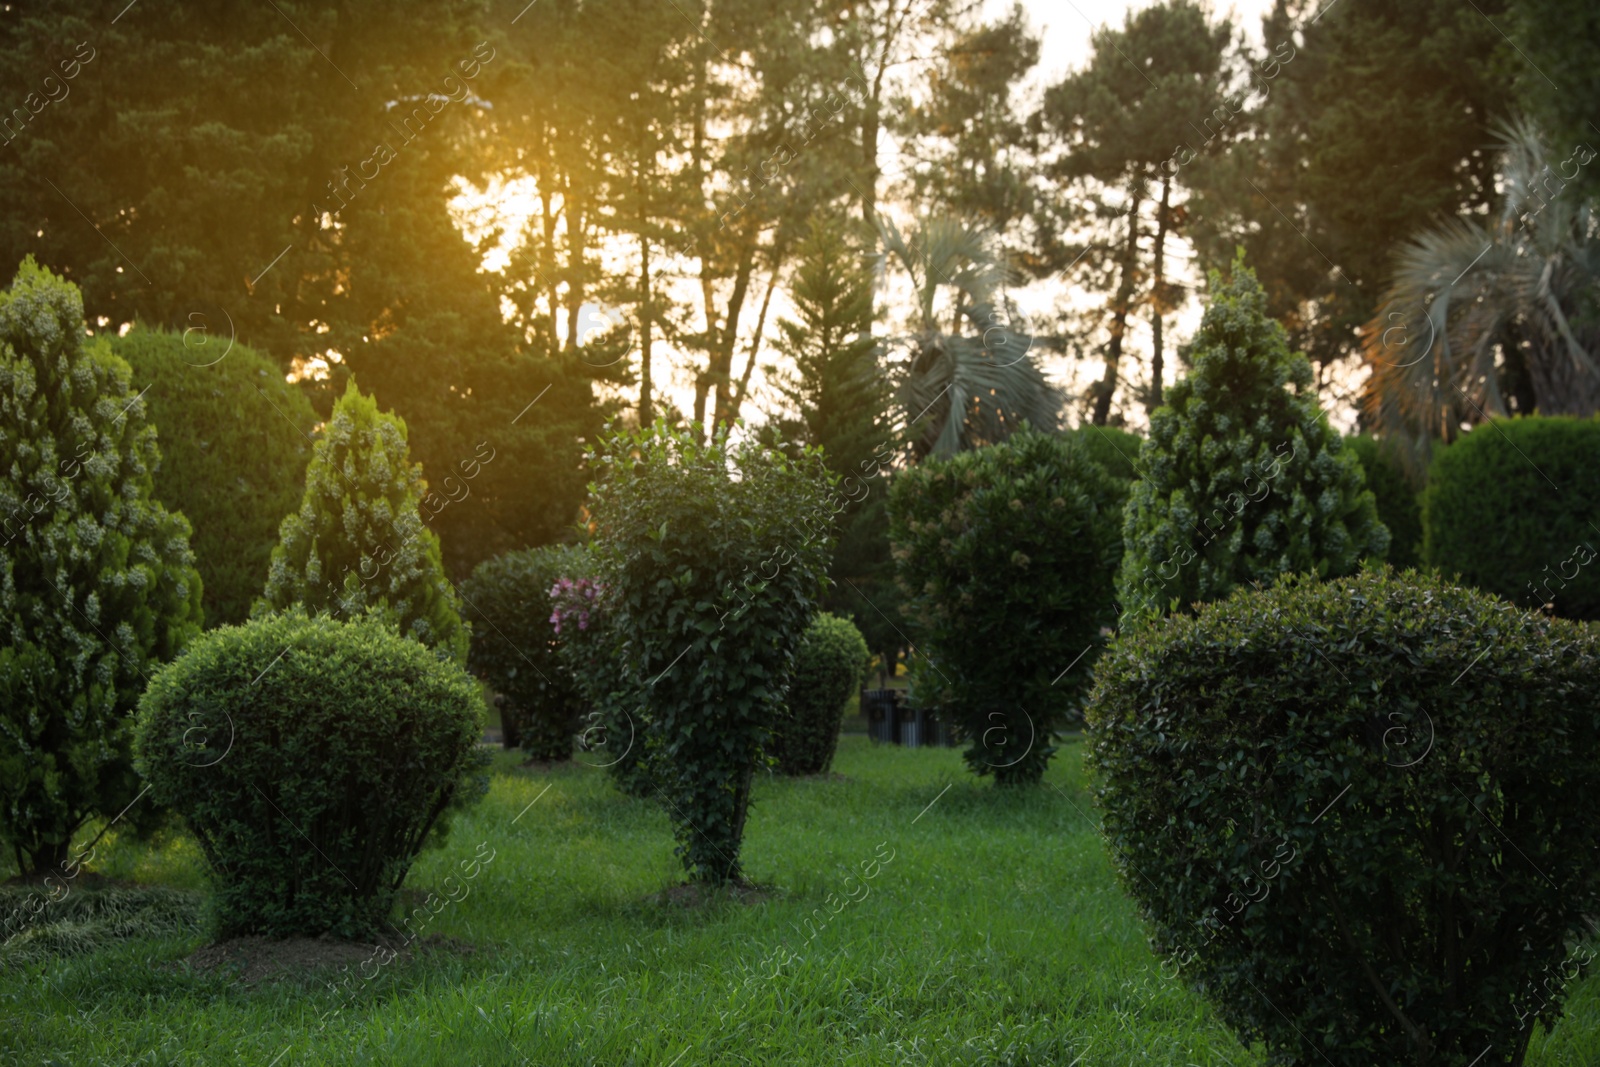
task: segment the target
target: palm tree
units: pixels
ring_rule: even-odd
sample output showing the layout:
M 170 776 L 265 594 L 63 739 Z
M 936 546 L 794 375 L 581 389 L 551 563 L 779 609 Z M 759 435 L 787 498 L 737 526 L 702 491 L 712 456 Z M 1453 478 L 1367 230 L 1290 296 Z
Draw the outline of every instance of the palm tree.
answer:
M 1393 284 L 1377 314 L 1362 331 L 1366 360 L 1372 369 L 1365 407 L 1378 428 L 1400 442 L 1412 464 L 1425 464 L 1432 439 L 1452 440 L 1466 425 L 1532 408 L 1543 414 L 1593 415 L 1600 407 L 1600 307 L 1600 216 L 1576 189 L 1562 191 L 1568 175 L 1551 170 L 1535 127 L 1523 120 L 1502 128 L 1504 208 L 1498 220 L 1455 219 L 1423 234 L 1401 250 Z
M 904 412 L 913 450 L 918 459 L 929 454 L 948 454 L 1005 439 L 1025 421 L 1038 429 L 1055 430 L 1058 425 L 1062 396 L 1044 377 L 1032 351 L 1034 337 L 1013 328 L 996 307 L 996 295 L 1006 275 L 990 231 L 944 216 L 922 217 L 908 236 L 889 220 L 880 218 L 878 227 L 885 251 L 879 265 L 886 268 L 891 258 L 909 276 L 915 293 L 917 312 L 916 333 L 900 339 L 910 350 L 897 391 L 897 402 Z M 949 287 L 952 295 L 948 333 L 941 328 L 936 310 L 940 288 Z M 969 324 L 977 337 L 961 333 Z

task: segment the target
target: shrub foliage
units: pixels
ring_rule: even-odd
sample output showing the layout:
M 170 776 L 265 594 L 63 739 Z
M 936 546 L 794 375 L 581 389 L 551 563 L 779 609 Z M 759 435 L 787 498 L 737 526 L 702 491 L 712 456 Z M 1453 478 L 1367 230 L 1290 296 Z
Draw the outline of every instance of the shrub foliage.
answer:
M 1496 421 L 1478 428 L 1436 454 L 1424 494 L 1425 552 L 1428 564 L 1467 583 L 1531 608 L 1550 604 L 1559 616 L 1588 620 L 1600 619 L 1600 533 L 1595 526 L 1600 510 L 1600 420 L 1559 417 L 1530 417 Z
M 964 757 L 977 774 L 993 773 L 1000 784 L 1038 781 L 1053 753 L 1051 734 L 1073 713 L 1088 676 L 1089 654 L 1101 644 L 1101 628 L 1113 620 L 1112 576 L 1121 553 L 1119 529 L 1125 484 L 1110 475 L 1074 440 L 1024 429 L 1004 442 L 944 459 L 931 458 L 896 478 L 891 495 L 891 536 L 913 635 L 950 704 L 948 712 L 971 743 Z
M 335 406 L 307 469 L 300 509 L 283 518 L 258 611 L 279 610 L 295 604 L 349 618 L 369 611 L 383 616 L 405 634 L 465 662 L 470 632 L 459 615 L 456 593 L 443 570 L 438 536 L 424 525 L 418 506 L 425 488 L 419 467 L 408 459 L 405 423 L 396 416 L 379 412 L 375 400 L 360 393 L 353 381 Z
M 0 293 L 0 652 L 0 834 L 24 872 L 61 868 L 74 833 L 91 816 L 117 814 L 136 797 L 140 786 L 130 756 L 132 713 L 149 671 L 178 652 L 201 625 L 201 584 L 188 543 L 189 525 L 182 515 L 168 512 L 153 496 L 152 474 L 159 461 L 155 428 L 124 364 L 100 342 L 86 342 L 80 292 L 29 259 L 24 261 L 10 290 Z
M 478 795 L 476 747 L 485 719 L 477 684 L 462 668 L 397 633 L 380 619 L 369 615 L 348 623 L 294 611 L 208 632 L 191 644 L 187 654 L 155 675 L 140 705 L 136 751 L 155 798 L 176 808 L 194 834 L 216 880 L 215 906 L 220 933 L 282 936 L 330 933 L 351 938 L 370 933 L 386 919 L 415 854 L 451 807 Z
M 518 745 L 534 759 L 555 762 L 570 759 L 582 697 L 559 652 L 560 637 L 553 622 L 551 590 L 559 581 L 581 576 L 586 553 L 572 546 L 548 546 L 508 553 L 481 563 L 461 586 L 461 600 L 474 627 L 468 665 L 502 697 L 501 718 L 509 743 Z
M 754 444 L 731 448 L 723 431 L 705 445 L 658 422 L 654 429 L 610 438 L 599 461 L 610 474 L 592 488 L 590 505 L 599 578 L 606 588 L 606 632 L 629 669 L 622 705 L 638 707 L 645 722 L 635 723 L 650 789 L 664 801 L 674 824 L 683 863 L 696 882 L 723 883 L 740 879 L 739 851 L 754 772 L 790 679 L 795 648 L 817 606 L 832 545 L 831 477 L 813 449 L 794 457 Z
M 863 635 L 849 620 L 820 612 L 806 629 L 796 650 L 794 673 L 785 706 L 775 718 L 769 750 L 782 773 L 790 775 L 824 774 L 831 764 L 837 744 L 845 706 L 859 684 L 871 658 Z
M 1100 662 L 1088 715 L 1105 829 L 1128 889 L 1152 923 L 1169 975 L 1179 971 L 1211 1000 L 1244 1040 L 1263 1039 L 1277 1063 L 1367 1067 L 1372 1063 L 1455 1066 L 1520 1063 L 1534 1017 L 1553 1022 L 1562 1001 L 1555 977 L 1600 900 L 1600 810 L 1579 797 L 1600 775 L 1600 645 L 1581 626 L 1524 612 L 1496 598 L 1430 577 L 1382 570 L 1323 584 L 1305 576 L 1122 633 Z
M 1192 370 L 1166 393 L 1166 405 L 1153 413 L 1149 438 L 1140 454 L 1141 478 L 1132 485 L 1123 530 L 1126 551 L 1117 580 L 1119 600 L 1135 618 L 1225 597 L 1238 584 L 1273 581 L 1291 571 L 1334 577 L 1353 573 L 1365 557 L 1383 558 L 1389 543 L 1356 455 L 1344 449 L 1317 401 L 1310 365 L 1302 354 L 1289 352 L 1283 327 L 1266 315 L 1266 297 L 1253 272 L 1239 263 L 1226 283 L 1213 271 L 1210 301 L 1191 348 Z
M 1414 568 L 1420 565 L 1423 535 L 1420 496 L 1407 479 L 1402 461 L 1391 445 L 1369 436 L 1359 435 L 1344 438 L 1344 447 L 1356 455 L 1362 466 L 1367 487 L 1373 492 L 1377 516 L 1391 536 L 1387 559 L 1396 569 Z
M 312 445 L 308 436 L 318 420 L 303 392 L 286 382 L 277 365 L 243 345 L 197 332 L 177 334 L 140 328 L 110 342 L 114 352 L 132 365 L 134 381 L 149 388 L 143 396 L 160 434 L 161 461 L 153 473 L 155 495 L 164 504 L 183 513 L 194 527 L 191 542 L 204 589 L 205 624 L 209 626 L 243 622 L 262 586 L 283 517 L 298 507 Z

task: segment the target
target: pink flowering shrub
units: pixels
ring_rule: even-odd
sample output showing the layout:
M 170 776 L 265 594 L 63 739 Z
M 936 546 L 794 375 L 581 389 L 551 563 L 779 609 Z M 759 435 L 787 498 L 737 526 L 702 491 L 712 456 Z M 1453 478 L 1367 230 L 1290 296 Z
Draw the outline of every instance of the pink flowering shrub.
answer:
M 603 585 L 593 579 L 581 577 L 576 579 L 562 577 L 555 582 L 548 593 L 554 607 L 549 619 L 557 636 L 562 635 L 564 626 L 569 634 L 574 627 L 580 631 L 588 630 L 592 615 L 597 612 L 599 602 L 604 590 Z

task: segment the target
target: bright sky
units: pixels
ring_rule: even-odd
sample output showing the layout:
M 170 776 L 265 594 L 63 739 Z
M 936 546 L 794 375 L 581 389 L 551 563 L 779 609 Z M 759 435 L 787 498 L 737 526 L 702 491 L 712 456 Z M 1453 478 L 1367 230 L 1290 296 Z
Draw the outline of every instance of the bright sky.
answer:
M 1035 28 L 1042 36 L 1041 61 L 1026 90 L 1031 96 L 1087 61 L 1093 29 L 1107 22 L 1120 25 L 1129 10 L 1144 7 L 1148 0 L 1021 0 Z M 517 183 L 470 191 L 455 202 L 468 232 L 497 223 L 513 234 L 535 208 L 529 184 Z M 654 369 L 660 388 L 686 413 L 692 409 L 692 357 L 665 350 L 658 339 Z M 1058 305 L 1075 297 L 1058 283 L 1044 282 L 1011 293 L 1027 321 L 1050 322 Z M 1063 358 L 1047 360 L 1047 371 L 1073 396 L 1102 373 L 1102 365 L 1094 361 L 1075 362 Z M 1271 8 L 1271 0 L 1234 0 L 1218 9 L 1232 13 L 1235 21 L 1251 39 L 1259 40 L 1261 15 Z M 1199 321 L 1199 302 L 1192 300 L 1167 323 L 1169 353 L 1190 336 Z M 1130 364 L 1149 361 L 1150 325 L 1146 318 L 1130 323 L 1125 373 L 1134 369 Z M 1173 238 L 1166 253 L 1173 272 L 1185 270 L 1192 254 L 1186 242 Z M 745 416 L 759 422 L 764 367 L 758 365 L 751 403 Z M 774 335 L 776 321 L 790 311 L 780 288 L 768 317 L 767 337 Z M 505 264 L 508 248 L 503 246 L 485 258 L 486 269 L 497 270 Z M 584 321 L 600 327 L 606 320 L 604 309 L 586 309 Z M 987 0 L 991 14 L 999 15 L 1009 7 L 1011 0 Z M 1192 289 L 1202 281 L 1191 269 L 1189 278 L 1176 275 L 1171 280 L 1187 283 Z M 1168 354 L 1166 381 L 1171 382 L 1177 359 Z M 1142 411 L 1129 410 L 1130 417 L 1142 421 Z M 696 292 L 690 286 L 683 295 L 692 301 Z M 743 345 L 734 372 L 743 367 Z M 1101 299 L 1100 295 L 1083 294 L 1086 299 Z M 618 269 L 629 269 L 626 263 L 618 262 Z

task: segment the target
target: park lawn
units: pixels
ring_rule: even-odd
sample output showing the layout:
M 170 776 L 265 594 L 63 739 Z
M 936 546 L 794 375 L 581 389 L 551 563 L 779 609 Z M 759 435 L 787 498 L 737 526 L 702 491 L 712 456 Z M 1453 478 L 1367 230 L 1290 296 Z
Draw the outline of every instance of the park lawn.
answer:
M 1066 745 L 1039 789 L 1000 793 L 966 773 L 956 750 L 882 748 L 845 736 L 830 780 L 767 780 L 758 785 L 744 849 L 746 874 L 771 888 L 765 900 L 684 907 L 659 895 L 682 880 L 666 818 L 655 805 L 623 797 L 592 767 L 525 772 L 500 753 L 488 798 L 457 821 L 445 846 L 421 856 L 406 885 L 445 893 L 444 879 L 474 857 L 492 856 L 425 928 L 480 947 L 476 953 L 438 952 L 380 967 L 244 984 L 174 964 L 205 941 L 193 920 L 125 924 L 133 934 L 56 930 L 45 951 L 0 954 L 0 1064 L 450 1065 L 947 1064 L 1024 1065 L 1259 1065 L 1194 994 L 1160 976 L 1132 906 L 1119 890 L 1093 821 L 1079 742 Z M 157 847 L 122 839 L 98 850 L 100 874 L 191 891 L 166 895 L 193 907 L 205 880 L 193 843 L 175 834 Z M 1577 985 L 1555 1033 L 1535 1036 L 1529 1067 L 1600 1064 L 1600 979 Z

